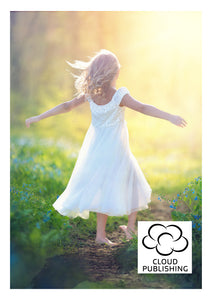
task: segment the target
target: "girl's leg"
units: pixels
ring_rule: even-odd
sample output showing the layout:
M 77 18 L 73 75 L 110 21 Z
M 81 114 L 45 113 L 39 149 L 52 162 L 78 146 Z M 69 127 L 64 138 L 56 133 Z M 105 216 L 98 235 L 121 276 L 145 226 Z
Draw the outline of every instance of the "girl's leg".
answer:
M 134 212 L 133 212 L 129 215 L 128 216 L 128 225 L 122 225 L 118 227 L 120 228 L 125 232 L 126 236 L 128 239 L 132 239 L 132 232 L 135 233 L 135 225 L 137 213 L 137 211 Z
M 97 228 L 96 239 L 104 239 L 106 237 L 105 228 L 108 216 L 108 215 L 100 213 L 97 213 Z
M 134 232 L 135 232 L 135 225 L 137 213 L 137 211 L 133 212 L 128 216 L 128 226 L 127 224 L 128 229 Z
M 97 213 L 97 227 L 96 240 L 94 240 L 98 243 L 105 243 L 111 245 L 116 245 L 118 244 L 111 242 L 108 238 L 107 240 L 106 235 L 105 228 L 108 216 L 108 215 L 100 213 Z

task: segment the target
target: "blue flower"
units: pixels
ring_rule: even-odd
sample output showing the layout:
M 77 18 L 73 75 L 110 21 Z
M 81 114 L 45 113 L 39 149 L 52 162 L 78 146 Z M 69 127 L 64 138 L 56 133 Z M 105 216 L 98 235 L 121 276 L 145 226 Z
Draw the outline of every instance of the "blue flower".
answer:
M 170 205 L 170 208 L 174 208 L 174 206 L 172 205 Z
M 196 224 L 192 222 L 192 227 L 195 228 L 196 226 Z
M 198 218 L 199 220 L 201 216 L 199 215 L 193 215 L 194 218 L 198 220 Z
M 179 193 L 178 195 L 177 193 L 177 197 L 180 197 Z
M 197 195 L 194 199 L 195 201 L 199 199 L 198 198 Z
M 198 229 L 200 232 L 201 228 L 201 223 L 198 223 Z
M 42 222 L 47 222 L 50 218 L 50 216 L 48 216 L 42 220 L 44 221 Z
M 174 203 L 178 201 L 177 199 L 174 199 L 173 202 Z

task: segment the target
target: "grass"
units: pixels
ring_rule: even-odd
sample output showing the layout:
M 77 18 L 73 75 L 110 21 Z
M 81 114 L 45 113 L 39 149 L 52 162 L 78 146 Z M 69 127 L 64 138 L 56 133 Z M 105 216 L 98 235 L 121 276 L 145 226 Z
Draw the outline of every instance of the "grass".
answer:
M 84 220 L 79 217 L 72 219 L 60 215 L 52 206 L 57 197 L 64 191 L 73 170 L 77 157 L 79 149 L 75 144 L 56 143 L 45 138 L 36 139 L 28 136 L 11 135 L 11 183 L 10 187 L 11 199 L 11 287 L 16 288 L 21 288 L 29 286 L 32 278 L 42 267 L 47 257 L 62 254 L 66 252 L 73 253 L 77 251 L 79 247 L 84 245 L 84 242 L 88 239 L 94 239 L 96 230 L 96 213 L 90 212 L 89 220 Z M 160 194 L 164 193 L 175 194 L 183 191 L 185 185 L 190 179 L 200 175 L 201 166 L 199 158 L 193 157 L 187 158 L 187 163 L 183 165 L 183 151 L 179 151 L 178 153 L 174 152 L 168 156 L 162 153 L 157 152 L 156 156 L 146 154 L 141 158 L 137 158 L 142 169 L 153 190 L 153 193 Z M 107 222 L 106 229 L 109 234 L 117 230 L 119 225 L 127 222 L 127 216 L 121 217 L 109 217 Z M 126 248 L 121 250 L 119 260 L 130 253 L 135 253 L 134 245 L 125 244 Z M 138 217 L 144 220 L 152 219 L 151 212 L 147 211 L 139 212 Z M 130 269 L 134 267 L 135 260 L 130 260 L 128 265 Z M 85 289 L 88 283 L 84 282 L 83 287 Z M 24 276 L 29 269 L 28 276 Z

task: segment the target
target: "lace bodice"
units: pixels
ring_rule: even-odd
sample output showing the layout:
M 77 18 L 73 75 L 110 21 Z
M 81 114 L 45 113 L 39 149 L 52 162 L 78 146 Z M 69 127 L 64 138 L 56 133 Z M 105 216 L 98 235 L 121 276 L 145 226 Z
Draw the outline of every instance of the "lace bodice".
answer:
M 111 100 L 111 101 L 104 105 L 99 105 L 94 102 L 90 96 L 86 97 L 89 102 L 92 116 L 92 122 L 91 122 L 94 127 L 104 127 L 115 126 L 116 124 L 124 121 L 124 115 L 125 107 L 123 106 L 119 106 L 120 103 L 122 99 L 125 94 L 129 94 L 129 92 L 126 87 L 121 87 L 116 91 Z

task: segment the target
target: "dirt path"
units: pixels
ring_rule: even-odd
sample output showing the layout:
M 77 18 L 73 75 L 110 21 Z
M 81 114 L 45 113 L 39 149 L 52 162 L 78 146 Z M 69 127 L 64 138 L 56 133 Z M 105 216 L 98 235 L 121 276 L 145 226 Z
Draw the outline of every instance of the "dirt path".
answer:
M 110 247 L 101 245 L 97 245 L 92 241 L 88 242 L 86 247 L 81 248 L 81 252 L 82 256 L 86 259 L 90 268 L 88 273 L 92 275 L 91 276 L 92 280 L 96 281 L 105 279 L 118 282 L 124 280 L 126 288 L 139 288 L 140 285 L 143 288 L 147 287 L 149 284 L 143 282 L 141 276 L 137 274 L 137 269 L 126 273 L 120 272 L 120 268 L 114 256 L 118 248 L 123 247 L 124 243 L 122 242 L 125 237 L 125 235 L 121 229 L 108 235 L 109 239 L 119 243 L 119 246 L 114 247 Z M 143 219 L 150 220 L 148 219 L 161 221 L 162 220 L 171 220 L 171 210 L 168 204 L 158 200 L 158 195 L 153 195 L 149 211 L 138 212 L 137 219 L 138 221 L 142 221 Z M 160 288 L 162 284 L 163 283 L 159 283 Z M 150 284 L 154 285 L 153 283 Z
M 47 260 L 46 264 L 39 274 L 33 279 L 33 288 L 75 288 L 79 283 L 79 288 L 83 288 L 83 283 L 93 282 L 98 283 L 105 281 L 115 288 L 169 288 L 166 282 L 158 277 L 156 281 L 147 282 L 145 277 L 138 274 L 135 268 L 129 271 L 123 270 L 117 260 L 117 250 L 125 246 L 123 240 L 126 236 L 120 228 L 117 232 L 108 233 L 108 238 L 120 244 L 118 246 L 112 247 L 105 245 L 99 245 L 94 242 L 95 239 L 83 241 L 82 246 L 79 247 L 77 253 L 70 253 L 67 248 L 67 254 L 58 257 L 54 257 Z M 168 204 L 163 202 L 159 201 L 157 195 L 153 195 L 151 204 L 149 210 L 138 212 L 137 219 L 138 221 L 145 220 L 171 220 L 171 210 Z
M 172 220 L 171 215 L 171 209 L 168 204 L 164 201 L 159 201 L 158 199 L 158 195 L 153 195 L 151 200 L 150 211 L 153 216 L 154 220 L 157 221 L 170 221 Z
M 68 288 L 104 288 L 129 289 L 170 288 L 166 281 L 161 278 L 157 278 L 157 280 L 147 281 L 147 278 L 138 274 L 136 269 L 126 270 L 122 269 L 117 261 L 116 256 L 118 248 L 125 246 L 121 240 L 124 237 L 122 232 L 118 233 L 114 233 L 108 236 L 113 240 L 119 240 L 120 242 L 119 246 L 112 247 L 105 245 L 98 245 L 91 241 L 87 242 L 83 247 L 79 248 L 77 253 L 69 253 L 48 259 L 44 267 L 38 275 L 32 280 L 32 288 L 46 288 L 44 289 L 53 288 L 63 289 Z M 95 286 L 91 287 L 94 282 Z

